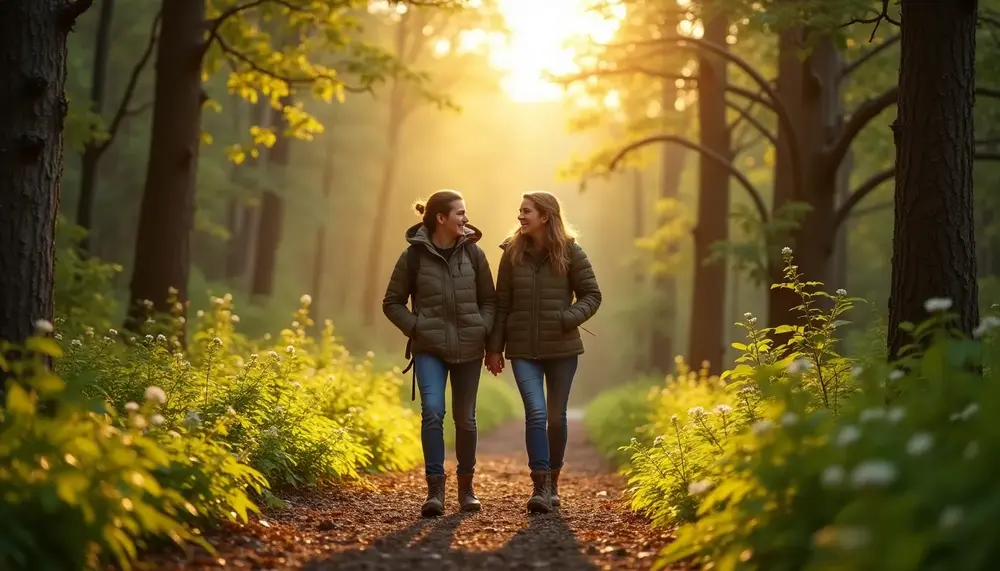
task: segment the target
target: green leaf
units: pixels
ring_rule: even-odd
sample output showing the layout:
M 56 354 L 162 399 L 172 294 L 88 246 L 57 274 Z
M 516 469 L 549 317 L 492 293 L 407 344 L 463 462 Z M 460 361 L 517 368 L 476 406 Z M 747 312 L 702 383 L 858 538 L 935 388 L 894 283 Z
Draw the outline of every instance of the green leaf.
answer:
M 39 337 L 35 336 L 30 338 L 26 342 L 26 348 L 31 351 L 54 358 L 59 358 L 63 356 L 62 349 L 55 340 L 47 337 Z

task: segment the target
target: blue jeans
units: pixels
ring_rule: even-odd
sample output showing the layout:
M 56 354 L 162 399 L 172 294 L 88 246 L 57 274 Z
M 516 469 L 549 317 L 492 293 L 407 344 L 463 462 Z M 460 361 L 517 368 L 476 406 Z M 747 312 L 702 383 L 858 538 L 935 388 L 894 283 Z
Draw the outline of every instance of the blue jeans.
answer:
M 444 475 L 445 450 L 443 424 L 446 412 L 445 390 L 449 373 L 451 377 L 453 415 L 456 431 L 455 444 L 459 475 L 475 473 L 477 443 L 476 402 L 483 361 L 479 360 L 455 364 L 447 363 L 434 355 L 425 353 L 414 354 L 414 368 L 421 399 L 421 438 L 427 476 Z
M 520 359 L 511 359 L 511 366 L 525 408 L 525 437 L 530 469 L 534 471 L 538 470 L 561 469 L 563 465 L 567 440 L 567 406 L 572 383 L 578 364 L 578 356 L 565 358 L 540 360 Z

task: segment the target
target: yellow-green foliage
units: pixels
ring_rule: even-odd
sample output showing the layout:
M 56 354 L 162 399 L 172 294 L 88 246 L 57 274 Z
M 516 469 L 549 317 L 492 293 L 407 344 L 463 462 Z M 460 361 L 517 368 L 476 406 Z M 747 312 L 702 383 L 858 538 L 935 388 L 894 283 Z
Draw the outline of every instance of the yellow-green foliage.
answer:
M 659 392 L 661 379 L 654 377 L 644 378 L 604 391 L 588 403 L 584 411 L 584 421 L 590 441 L 617 466 L 624 466 L 628 464 L 631 454 L 620 446 L 622 442 L 626 442 L 637 434 L 641 435 L 648 424 L 654 410 L 653 400 L 650 396 L 651 391 Z
M 836 353 L 836 330 L 855 301 L 842 290 L 830 295 L 816 289 L 822 284 L 802 282 L 786 249 L 786 283 L 778 285 L 799 293 L 803 318 L 798 326 L 779 329 L 790 334 L 790 341 L 776 348 L 771 340 L 775 330 L 757 329 L 754 316 L 746 315 L 747 342 L 736 346 L 745 352 L 734 369 L 723 375 L 724 391 L 706 390 L 704 384 L 665 390 L 657 406 L 657 436 L 652 443 L 634 440 L 630 477 L 633 506 L 650 514 L 655 524 L 678 523 L 677 540 L 666 547 L 658 565 L 684 560 L 715 569 L 766 570 L 831 569 L 873 570 L 988 569 L 1000 553 L 992 539 L 1000 505 L 994 458 L 1000 454 L 1000 432 L 989 419 L 1000 406 L 1000 389 L 990 375 L 1000 351 L 990 331 L 1000 325 L 1000 317 L 986 316 L 972 340 L 956 332 L 949 300 L 931 299 L 925 304 L 932 317 L 926 323 L 904 326 L 918 339 L 896 363 L 852 361 Z M 699 400 L 684 416 L 677 402 Z
M 327 322 L 318 337 L 310 337 L 309 298 L 304 296 L 290 326 L 273 337 L 254 341 L 239 335 L 231 296 L 212 299 L 212 311 L 198 313 L 192 323 L 185 323 L 178 304 L 174 315 L 148 320 L 141 335 L 123 336 L 113 329 L 102 331 L 60 319 L 55 329 L 43 322 L 25 349 L 0 344 L 0 355 L 22 354 L 17 360 L 0 358 L 0 369 L 7 372 L 4 404 L 0 415 L 0 527 L 0 569 L 93 569 L 112 559 L 125 568 L 151 540 L 191 541 L 200 538 L 200 530 L 225 520 L 245 520 L 260 499 L 278 502 L 267 488 L 322 484 L 357 478 L 361 471 L 413 469 L 421 460 L 418 415 L 401 403 L 399 375 L 373 370 L 371 356 L 356 361 L 334 338 L 332 325 Z M 182 327 L 187 329 L 187 345 L 180 344 Z M 55 359 L 55 371 L 48 369 L 46 356 Z

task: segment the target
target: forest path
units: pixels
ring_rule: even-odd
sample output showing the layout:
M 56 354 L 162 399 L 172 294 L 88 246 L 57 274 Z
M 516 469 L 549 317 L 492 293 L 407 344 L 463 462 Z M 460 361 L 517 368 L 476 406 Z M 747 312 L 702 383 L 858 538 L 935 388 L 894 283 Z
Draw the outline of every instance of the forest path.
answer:
M 484 508 L 479 514 L 458 513 L 454 477 L 449 475 L 445 517 L 423 520 L 418 513 L 426 492 L 422 469 L 371 477 L 372 490 L 338 489 L 284 496 L 290 507 L 255 518 L 247 525 L 230 527 L 209 538 L 219 551 L 214 557 L 200 551 L 152 562 L 157 569 L 356 570 L 556 569 L 577 570 L 618 569 L 650 569 L 658 550 L 670 540 L 670 534 L 651 530 L 645 520 L 627 510 L 621 499 L 624 482 L 589 442 L 578 414 L 570 415 L 566 464 L 560 484 L 561 508 L 545 515 L 528 515 L 525 506 L 530 490 L 522 420 L 509 422 L 479 440 L 476 489 Z M 449 451 L 448 473 L 454 474 L 453 451 Z

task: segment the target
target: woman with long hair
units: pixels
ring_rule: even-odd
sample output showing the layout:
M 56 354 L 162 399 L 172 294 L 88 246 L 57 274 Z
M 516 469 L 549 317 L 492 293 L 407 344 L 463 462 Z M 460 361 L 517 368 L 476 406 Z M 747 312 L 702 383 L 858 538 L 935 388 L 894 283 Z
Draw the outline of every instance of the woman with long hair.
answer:
M 483 234 L 468 222 L 463 196 L 451 190 L 441 190 L 414 206 L 422 221 L 407 230 L 405 235 L 409 246 L 400 256 L 392 273 L 383 301 L 383 311 L 392 323 L 408 337 L 407 356 L 412 352 L 415 383 L 419 388 L 421 403 L 421 436 L 428 492 L 420 513 L 425 517 L 443 516 L 445 505 L 445 446 L 443 436 L 446 384 L 450 374 L 456 441 L 458 500 L 462 511 L 478 511 L 482 508 L 473 488 L 477 443 L 476 402 L 487 337 L 494 321 L 495 293 L 491 272 L 484 251 L 476 244 Z M 406 303 L 412 298 L 411 309 Z
M 563 465 L 567 438 L 567 409 L 571 385 L 577 369 L 578 357 L 584 350 L 579 327 L 596 313 L 603 300 L 592 265 L 564 220 L 560 203 L 552 193 L 538 191 L 524 194 L 518 218 L 520 224 L 501 245 L 503 253 L 498 271 L 496 321 L 488 343 L 486 361 L 487 367 L 495 376 L 504 369 L 504 356 L 509 359 L 525 409 L 525 435 L 533 490 L 527 505 L 529 511 L 545 513 L 560 505 L 558 482 Z

